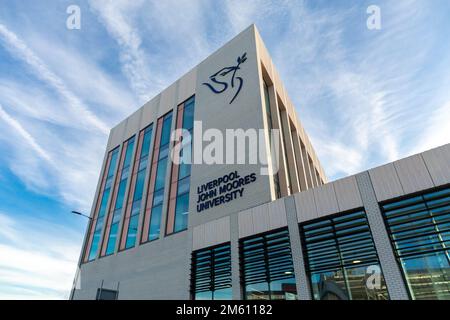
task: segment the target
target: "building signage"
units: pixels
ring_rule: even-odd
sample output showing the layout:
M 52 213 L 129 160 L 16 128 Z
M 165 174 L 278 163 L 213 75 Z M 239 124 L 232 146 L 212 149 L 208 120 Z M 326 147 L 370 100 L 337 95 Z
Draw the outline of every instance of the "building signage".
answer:
M 224 92 L 229 88 L 235 89 L 235 93 L 232 99 L 228 104 L 232 104 L 240 92 L 242 88 L 244 82 L 242 78 L 236 75 L 237 71 L 240 70 L 240 65 L 244 63 L 247 60 L 246 53 L 236 59 L 237 65 L 223 68 L 212 75 L 209 78 L 212 83 L 202 83 L 207 87 L 216 94 L 220 94 Z
M 243 197 L 246 186 L 256 181 L 256 173 L 252 173 L 241 177 L 236 170 L 228 174 L 201 185 L 197 187 L 197 212 L 201 212 L 205 210 L 225 204 L 239 198 Z

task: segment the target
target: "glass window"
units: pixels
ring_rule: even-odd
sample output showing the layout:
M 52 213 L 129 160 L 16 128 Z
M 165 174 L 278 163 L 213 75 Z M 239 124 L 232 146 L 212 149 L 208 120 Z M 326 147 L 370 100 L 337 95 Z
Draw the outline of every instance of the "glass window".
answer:
M 192 99 L 185 103 L 185 105 L 183 113 L 183 128 L 188 130 L 192 129 L 194 120 L 194 99 Z
M 175 227 L 174 231 L 177 232 L 184 230 L 187 228 L 188 219 L 189 207 L 189 193 L 185 194 L 177 197 L 176 203 L 175 220 Z
M 170 142 L 171 126 L 172 118 L 172 114 L 170 114 L 164 117 L 163 126 L 161 136 L 161 141 L 160 145 L 163 146 L 169 143 Z
M 146 172 L 147 171 L 143 170 L 139 172 L 136 179 L 136 185 L 134 195 L 134 201 L 136 201 L 142 199 L 143 195 L 144 184 L 145 182 Z
M 147 129 L 146 130 L 143 139 L 140 158 L 142 158 L 141 159 L 148 156 L 150 151 L 150 147 L 152 135 L 152 127 L 151 127 Z
M 160 232 L 161 219 L 162 209 L 162 205 L 158 205 L 160 206 L 153 207 L 151 213 L 150 225 L 149 232 L 149 240 L 155 240 L 159 238 Z
M 382 208 L 390 236 L 398 262 L 405 276 L 411 297 L 418 300 L 450 300 L 450 252 L 449 248 L 450 220 L 450 187 L 439 191 L 427 192 L 419 196 L 410 197 L 406 199 L 385 204 Z
M 93 238 L 89 255 L 88 259 L 91 261 L 95 259 L 97 254 L 99 241 L 100 239 L 101 229 L 94 231 L 94 233 Z
M 192 295 L 195 300 L 232 300 L 231 275 L 231 253 L 230 244 L 228 243 L 213 247 L 207 248 L 195 251 L 192 254 L 191 285 L 192 291 Z
M 164 188 L 165 184 L 166 173 L 167 165 L 167 158 L 163 158 L 165 159 L 160 160 L 157 165 L 157 172 L 154 190 L 159 190 L 163 188 Z
M 108 202 L 110 193 L 110 189 L 109 188 L 105 190 L 102 197 L 101 204 L 98 216 L 99 218 L 104 216 L 106 212 Z
M 155 192 L 153 196 L 153 206 L 157 206 L 162 205 L 164 197 L 164 189 L 160 189 L 160 190 Z
M 189 192 L 190 184 L 190 178 L 188 175 L 188 177 L 183 179 L 178 182 L 178 195 L 183 194 L 187 192 Z
M 108 171 L 108 175 L 107 177 L 109 178 L 113 176 L 116 168 L 117 158 L 119 149 L 117 147 L 113 152 L 111 156 L 110 165 Z
M 364 211 L 355 212 L 332 217 L 327 219 L 310 221 L 300 226 L 303 242 L 303 251 L 305 252 L 306 270 L 311 282 L 314 300 L 388 300 L 388 294 L 367 219 Z
M 106 255 L 110 255 L 114 253 L 117 235 L 117 233 L 119 224 L 118 222 L 111 225 L 110 233 L 109 237 L 106 251 Z
M 297 293 L 290 244 L 289 234 L 287 228 L 284 228 L 279 230 L 264 234 L 240 240 L 240 249 L 242 278 L 245 292 L 244 297 L 248 300 L 274 300 L 297 299 Z
M 122 208 L 125 196 L 125 194 L 127 183 L 127 179 L 125 179 L 120 182 L 116 200 L 115 209 L 117 209 Z
M 130 248 L 135 246 L 138 228 L 139 219 L 139 215 L 135 215 L 130 218 L 130 222 L 128 228 L 127 238 L 126 243 L 126 249 Z
M 134 137 L 129 140 L 126 152 L 123 166 L 124 168 L 129 167 L 132 159 L 132 155 L 134 146 Z

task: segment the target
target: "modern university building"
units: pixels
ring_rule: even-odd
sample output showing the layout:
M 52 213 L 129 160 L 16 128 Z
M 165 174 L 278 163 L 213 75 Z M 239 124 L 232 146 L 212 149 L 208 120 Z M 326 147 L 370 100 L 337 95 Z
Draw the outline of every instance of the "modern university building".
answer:
M 111 130 L 80 259 L 80 266 L 71 295 L 72 299 L 371 299 L 450 299 L 450 144 L 329 183 L 318 159 L 256 28 L 251 26 Z M 225 133 L 226 129 L 262 129 L 262 162 L 238 164 L 179 163 L 170 159 L 171 151 L 179 158 L 198 147 L 193 120 L 202 122 L 202 130 L 213 129 Z M 281 136 L 276 160 L 271 148 L 271 129 L 279 129 Z M 193 139 L 170 140 L 171 131 L 182 128 L 193 134 Z M 267 165 L 270 174 L 263 174 L 264 163 L 279 163 L 277 172 Z

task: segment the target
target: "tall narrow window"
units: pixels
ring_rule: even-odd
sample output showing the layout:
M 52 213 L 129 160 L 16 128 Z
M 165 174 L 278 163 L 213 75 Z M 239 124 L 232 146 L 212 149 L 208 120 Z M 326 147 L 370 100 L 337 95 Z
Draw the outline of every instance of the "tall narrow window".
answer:
M 125 217 L 122 230 L 121 242 L 119 249 L 122 250 L 131 248 L 136 245 L 136 241 L 140 215 L 142 206 L 142 202 L 146 173 L 150 163 L 149 159 L 150 157 L 150 146 L 152 137 L 153 127 L 151 124 L 150 126 L 140 132 L 136 154 L 135 164 L 134 162 L 131 184 L 125 212 Z
M 268 87 L 265 81 L 263 81 L 264 85 L 264 98 L 265 110 L 267 122 L 267 126 L 269 137 L 269 148 L 271 148 L 272 144 L 272 135 L 273 126 L 272 117 Z M 276 199 L 281 198 L 281 194 L 280 187 L 278 172 L 277 172 L 273 174 L 273 183 L 274 183 Z M 272 150 L 269 150 L 270 154 L 272 158 L 272 162 L 275 161 L 272 154 Z
M 179 154 L 175 156 L 180 164 L 172 163 L 170 194 L 166 227 L 166 234 L 183 231 L 188 228 L 189 202 L 190 179 L 191 163 L 192 137 L 193 133 L 194 111 L 195 101 L 194 96 L 178 107 L 177 120 L 177 129 L 183 129 L 190 133 L 182 137 L 181 141 L 176 141 L 175 144 L 179 144 L 180 150 Z
M 160 234 L 161 220 L 164 196 L 166 171 L 168 166 L 168 162 L 171 131 L 172 116 L 172 112 L 171 112 L 158 119 L 156 132 L 155 143 L 152 159 L 152 165 L 149 185 L 149 189 L 146 200 L 146 209 L 144 219 L 143 230 L 141 240 L 144 242 L 155 240 L 159 238 Z
M 331 218 L 323 219 L 305 223 L 300 226 L 303 242 L 306 264 L 306 271 L 309 277 L 313 291 L 314 300 L 384 300 L 389 298 L 377 254 L 367 220 L 366 215 L 363 210 Z
M 405 276 L 410 293 L 413 299 L 422 300 L 450 300 L 450 188 L 437 191 L 424 193 L 420 195 L 382 205 L 382 209 L 384 213 L 390 236 L 398 262 Z
M 107 221 L 107 222 L 101 256 L 114 254 L 117 239 L 119 232 L 119 225 L 121 220 L 127 185 L 133 153 L 135 136 L 124 142 L 122 149 L 122 153 L 119 165 L 118 175 L 120 174 L 118 182 L 115 187 L 112 202 Z
M 191 291 L 193 299 L 198 300 L 232 300 L 232 296 L 231 261 L 231 254 L 230 243 L 199 250 L 192 253 L 191 282 Z
M 289 235 L 287 228 L 265 234 L 244 239 L 240 241 L 241 275 L 241 279 L 244 286 L 244 298 L 247 300 L 296 300 L 297 294 Z
M 97 202 L 94 217 L 91 224 L 91 229 L 85 254 L 85 262 L 94 260 L 96 258 L 99 246 L 100 239 L 106 212 L 115 171 L 116 167 L 119 148 L 117 148 L 109 153 L 99 193 L 99 197 L 97 198 Z

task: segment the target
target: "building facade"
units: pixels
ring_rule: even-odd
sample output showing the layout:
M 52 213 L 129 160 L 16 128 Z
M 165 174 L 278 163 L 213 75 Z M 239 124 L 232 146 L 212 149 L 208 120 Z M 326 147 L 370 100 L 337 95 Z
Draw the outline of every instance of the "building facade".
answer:
M 329 183 L 256 28 L 251 26 L 111 130 L 73 290 L 71 299 L 396 299 L 450 299 L 449 245 L 450 241 L 450 145 L 445 146 L 337 181 Z M 204 148 L 196 138 L 210 132 L 219 132 L 226 136 L 228 129 L 261 130 L 259 162 L 251 162 L 252 153 L 243 153 L 239 144 L 232 145 L 223 156 L 231 161 L 180 163 L 170 159 L 193 158 Z M 280 130 L 279 153 L 273 152 L 272 128 Z M 175 129 L 184 129 L 190 136 L 170 138 Z

